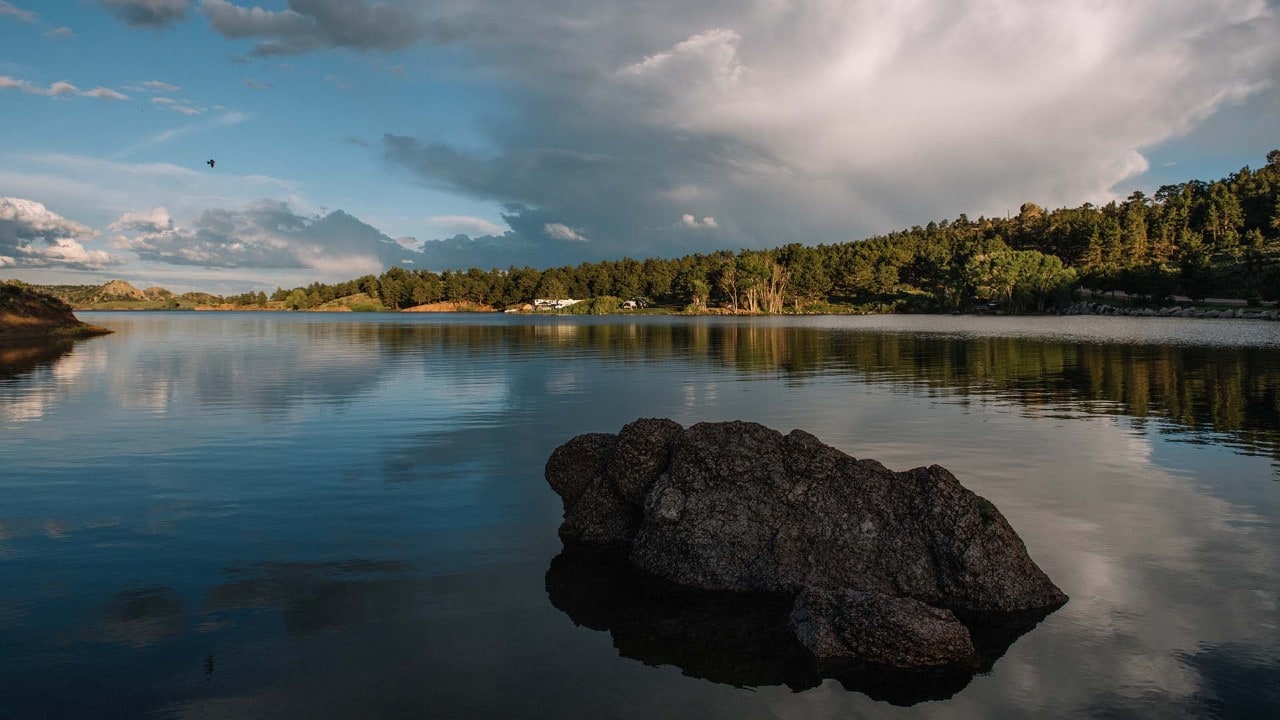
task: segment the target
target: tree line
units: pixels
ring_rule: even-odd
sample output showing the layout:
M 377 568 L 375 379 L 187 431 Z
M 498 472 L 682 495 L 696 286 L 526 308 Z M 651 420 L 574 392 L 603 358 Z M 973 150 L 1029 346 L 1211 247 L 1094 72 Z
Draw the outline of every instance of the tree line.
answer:
M 398 309 L 445 300 L 503 307 L 527 303 L 536 298 L 646 298 L 653 302 L 695 310 L 718 306 L 752 312 L 819 311 L 866 303 L 884 309 L 954 311 L 981 303 L 1011 311 L 1043 311 L 1065 302 L 1078 287 L 1124 292 L 1152 302 L 1168 301 L 1171 296 L 1240 298 L 1252 301 L 1280 299 L 1280 150 L 1274 150 L 1260 170 L 1247 167 L 1214 182 L 1192 181 L 1160 187 L 1151 197 L 1136 191 L 1123 201 L 1051 210 L 1026 202 L 1013 217 L 943 220 L 859 241 L 812 245 L 793 243 L 766 250 L 721 251 L 674 258 L 622 259 L 543 269 L 516 267 L 437 272 L 399 268 L 342 282 L 276 290 L 271 299 L 301 310 L 362 293 L 382 307 Z M 251 292 L 233 302 L 260 303 L 262 296 Z

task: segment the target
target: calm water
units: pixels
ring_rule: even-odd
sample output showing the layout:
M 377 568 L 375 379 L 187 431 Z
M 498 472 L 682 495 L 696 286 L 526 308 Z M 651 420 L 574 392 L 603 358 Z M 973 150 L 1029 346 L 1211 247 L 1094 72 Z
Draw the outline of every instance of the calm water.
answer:
M 735 320 L 724 319 L 268 314 L 83 314 L 117 334 L 80 343 L 30 348 L 0 347 L 0 718 L 170 717 L 179 718 L 543 718 L 1080 717 L 1276 717 L 1280 710 L 1280 323 L 1109 318 L 1009 318 L 896 317 Z M 937 462 L 997 504 L 1024 539 L 1032 556 L 1072 598 L 949 699 L 894 705 L 830 680 L 796 693 L 770 672 L 708 671 L 709 645 L 670 632 L 682 608 L 600 608 L 572 573 L 550 573 L 562 509 L 541 475 L 550 450 L 578 432 L 611 431 L 640 416 L 668 416 L 683 422 L 739 418 L 810 431 L 844 451 L 900 469 Z

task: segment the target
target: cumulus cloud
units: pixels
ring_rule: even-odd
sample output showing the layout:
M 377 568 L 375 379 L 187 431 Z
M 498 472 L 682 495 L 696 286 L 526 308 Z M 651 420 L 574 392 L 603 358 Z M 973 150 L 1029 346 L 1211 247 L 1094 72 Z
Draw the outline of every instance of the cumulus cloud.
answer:
M 1257 93 L 1280 74 L 1280 28 L 1274 4 L 1256 0 L 1139 0 L 1111 4 L 1019 3 L 1008 0 L 919 0 L 907 3 L 751 0 L 657 1 L 636 14 L 620 2 L 496 3 L 475 20 L 482 25 L 497 19 L 522 32 L 497 37 L 481 32 L 462 40 L 481 72 L 503 76 L 517 107 L 509 124 L 491 127 L 487 153 L 475 153 L 428 138 L 389 133 L 382 140 L 386 158 L 427 184 L 513 207 L 511 246 L 550 245 L 546 224 L 589 229 L 592 244 L 579 247 L 577 258 L 637 253 L 672 255 L 732 245 L 751 247 L 852 239 L 962 213 L 996 215 L 1030 200 L 1049 206 L 1109 200 L 1118 184 L 1147 170 L 1147 150 L 1186 133 L 1208 117 Z M 682 217 L 692 207 L 717 220 L 718 233 L 693 233 L 694 225 L 654 219 Z
M 704 228 L 711 229 L 718 228 L 719 225 L 714 217 L 710 216 L 705 216 L 700 220 L 692 214 L 684 214 L 681 219 L 681 223 L 685 226 L 691 228 Z
M 100 4 L 119 20 L 132 27 L 139 28 L 162 28 L 170 26 L 186 19 L 188 10 L 192 4 L 192 0 L 97 0 Z
M 57 97 L 61 97 L 73 95 L 79 95 L 83 93 L 76 86 L 64 81 L 58 81 L 53 83 L 46 89 L 42 89 L 35 87 L 29 88 L 20 88 L 27 92 Z
M 65 81 L 57 81 L 52 83 L 46 88 L 34 85 L 27 81 L 0 74 L 0 90 L 17 90 L 28 94 L 52 97 L 63 97 L 80 96 L 111 100 L 128 100 L 128 96 L 110 88 L 98 87 L 85 91 L 80 90 L 77 86 Z
M 741 38 L 736 31 L 720 28 L 715 28 L 691 36 L 668 49 L 647 57 L 641 61 L 622 67 L 618 72 L 619 78 L 632 84 L 666 96 L 668 102 L 679 104 L 681 100 L 705 101 L 706 96 L 731 91 L 738 83 L 744 70 L 736 52 Z
M 440 215 L 429 218 L 431 223 L 442 230 L 455 234 L 462 233 L 470 235 L 500 235 L 507 229 L 491 221 L 478 217 L 462 215 Z
M 577 230 L 562 223 L 548 223 L 543 225 L 543 232 L 549 237 L 554 239 L 579 242 L 589 242 L 588 238 L 584 236 Z
M 258 41 L 249 53 L 256 57 L 292 55 L 333 48 L 345 48 L 363 52 L 377 51 L 388 52 L 404 49 L 427 37 L 440 41 L 447 41 L 464 37 L 472 31 L 464 17 L 445 17 L 429 20 L 397 3 L 361 0 L 287 0 L 287 9 L 270 10 L 255 6 L 245 7 L 223 0 L 203 0 L 201 10 L 215 30 L 228 39 Z
M 165 232 L 173 229 L 174 225 L 168 210 L 164 206 L 150 211 L 125 213 L 109 226 L 109 230 L 116 232 L 158 233 Z
M 166 208 L 122 214 L 109 228 L 116 236 L 112 245 L 117 249 L 132 251 L 144 260 L 170 264 L 217 268 L 310 269 L 331 276 L 335 273 L 352 277 L 366 273 L 375 273 L 412 255 L 412 251 L 375 228 L 340 210 L 324 215 L 305 215 L 297 213 L 289 203 L 263 200 L 238 209 L 212 209 L 204 211 L 188 226 L 177 224 Z
M 169 93 L 179 91 L 180 87 L 166 82 L 154 80 L 149 80 L 138 83 L 137 88 L 141 91 L 156 93 L 163 92 Z
M 127 100 L 128 96 L 106 87 L 96 87 L 92 89 L 81 93 L 84 96 L 112 100 Z
M 59 267 L 68 269 L 95 270 L 118 264 L 121 260 L 104 251 L 87 249 L 82 243 L 97 237 L 98 233 L 81 223 L 65 218 L 38 202 L 22 198 L 0 197 L 0 267 L 35 268 Z
M 15 6 L 6 0 L 0 0 L 0 17 L 12 17 L 20 21 L 31 23 L 36 21 L 37 17 L 34 12 Z

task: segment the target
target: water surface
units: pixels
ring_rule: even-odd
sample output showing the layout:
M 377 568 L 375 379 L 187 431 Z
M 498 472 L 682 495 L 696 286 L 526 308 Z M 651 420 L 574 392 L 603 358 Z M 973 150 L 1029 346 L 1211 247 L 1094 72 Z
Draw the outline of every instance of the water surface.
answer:
M 116 334 L 83 342 L 0 350 L 0 718 L 51 717 L 602 717 L 1262 717 L 1280 714 L 1280 558 L 1280 323 L 1118 318 L 577 318 L 239 313 L 83 313 Z M 540 475 L 550 450 L 578 432 L 612 431 L 641 416 L 668 416 L 682 422 L 748 418 L 780 429 L 803 428 L 856 457 L 876 458 L 895 470 L 939 462 L 1000 507 L 1039 564 L 1073 599 L 1009 647 L 990 670 L 937 698 L 878 699 L 829 679 L 814 687 L 776 685 L 772 674 L 749 675 L 659 643 L 646 626 L 598 624 L 591 612 L 553 604 L 560 504 Z

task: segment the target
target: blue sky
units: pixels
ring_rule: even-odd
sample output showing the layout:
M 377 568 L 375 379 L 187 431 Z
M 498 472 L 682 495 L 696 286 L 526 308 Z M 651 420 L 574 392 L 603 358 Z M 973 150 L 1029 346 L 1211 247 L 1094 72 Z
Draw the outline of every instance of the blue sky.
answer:
M 782 0 L 628 3 L 618 0 L 469 3 L 462 0 L 3 0 L 0 17 L 0 276 L 43 282 L 98 283 L 117 276 L 145 285 L 226 292 L 347 278 L 398 263 L 419 267 L 535 265 L 851 239 L 958 214 L 1001 214 L 1029 200 L 1051 207 L 1099 201 L 1185 179 L 1221 177 L 1278 147 L 1280 27 L 1274 4 L 1259 0 L 1086 3 L 917 0 L 909 3 Z

